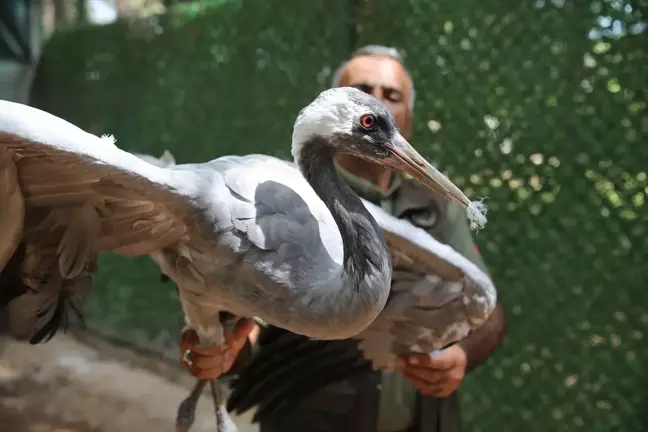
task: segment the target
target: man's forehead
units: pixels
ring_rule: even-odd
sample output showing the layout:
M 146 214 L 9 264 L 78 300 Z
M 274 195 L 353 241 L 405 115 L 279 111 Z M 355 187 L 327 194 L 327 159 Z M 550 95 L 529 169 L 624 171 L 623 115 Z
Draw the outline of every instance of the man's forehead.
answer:
M 403 66 L 397 61 L 389 57 L 364 55 L 351 59 L 345 66 L 341 74 L 340 84 L 345 85 L 361 83 L 376 86 L 396 88 L 404 92 L 408 92 L 409 86 L 407 74 Z

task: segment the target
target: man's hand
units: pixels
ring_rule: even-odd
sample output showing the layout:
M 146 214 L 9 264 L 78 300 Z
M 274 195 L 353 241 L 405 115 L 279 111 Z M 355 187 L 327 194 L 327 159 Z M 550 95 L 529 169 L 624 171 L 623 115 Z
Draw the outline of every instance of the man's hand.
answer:
M 418 354 L 403 358 L 397 363 L 397 370 L 402 373 L 404 377 L 411 381 L 416 389 L 425 396 L 446 397 L 453 393 L 458 387 L 463 380 L 466 372 L 467 364 L 467 359 L 466 352 L 458 344 L 454 344 L 440 351 L 433 354 Z
M 198 347 L 199 341 L 197 335 L 194 331 L 187 331 L 183 333 L 180 345 L 180 353 L 181 359 L 185 357 L 185 351 L 190 350 L 188 358 L 190 365 L 183 361 L 183 365 L 188 368 L 191 375 L 201 379 L 215 379 L 229 371 L 245 344 L 250 333 L 257 328 L 256 322 L 251 319 L 247 318 L 239 321 L 236 326 L 233 332 L 225 337 L 226 343 L 225 347 L 216 346 L 214 347 Z

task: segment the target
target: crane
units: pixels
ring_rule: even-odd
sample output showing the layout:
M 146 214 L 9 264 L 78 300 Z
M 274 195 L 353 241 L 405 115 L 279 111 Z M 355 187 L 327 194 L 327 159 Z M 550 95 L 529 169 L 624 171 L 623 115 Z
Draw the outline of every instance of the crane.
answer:
M 392 287 L 386 306 L 371 325 L 354 338 L 334 342 L 315 340 L 258 322 L 263 328 L 259 343 L 264 349 L 233 381 L 233 392 L 228 401 L 227 410 L 239 414 L 257 405 L 254 422 L 275 415 L 288 415 L 283 410 L 324 385 L 375 369 L 393 370 L 397 357 L 415 352 L 430 352 L 444 347 L 463 338 L 483 324 L 496 305 L 496 290 L 490 277 L 473 263 L 447 245 L 441 243 L 421 228 L 416 227 L 406 220 L 396 218 L 371 202 L 361 198 L 364 205 L 380 227 L 392 258 Z M 182 406 L 181 418 L 193 420 L 198 399 L 204 386 L 198 385 Z M 166 150 L 160 158 L 142 154 L 137 155 L 161 167 L 173 164 L 176 159 Z M 169 280 L 163 274 L 163 281 Z
M 472 202 L 450 181 L 423 158 L 397 131 L 393 118 L 385 106 L 375 98 L 351 87 L 325 90 L 299 112 L 293 127 L 292 152 L 295 164 L 264 155 L 226 156 L 205 163 L 157 166 L 117 147 L 113 136 L 94 136 L 62 119 L 35 108 L 6 101 L 0 101 L 0 270 L 15 275 L 15 268 L 4 268 L 8 262 L 20 267 L 20 277 L 11 279 L 7 303 L 24 296 L 33 298 L 31 309 L 22 308 L 22 316 L 35 322 L 31 343 L 46 341 L 64 321 L 71 297 L 90 288 L 98 254 L 107 250 L 126 256 L 149 255 L 177 286 L 187 328 L 196 331 L 202 346 L 224 345 L 224 335 L 234 320 L 220 320 L 222 311 L 236 317 L 258 317 L 268 323 L 305 336 L 329 340 L 350 338 L 365 329 L 384 307 L 391 287 L 391 256 L 375 220 L 360 200 L 336 173 L 332 159 L 336 152 L 345 152 L 391 166 L 420 180 L 425 186 L 464 207 L 471 221 L 479 227 L 486 223 L 485 208 L 480 202 Z M 214 379 L 210 384 L 215 401 L 218 430 L 227 432 L 236 430 L 224 407 L 220 387 Z

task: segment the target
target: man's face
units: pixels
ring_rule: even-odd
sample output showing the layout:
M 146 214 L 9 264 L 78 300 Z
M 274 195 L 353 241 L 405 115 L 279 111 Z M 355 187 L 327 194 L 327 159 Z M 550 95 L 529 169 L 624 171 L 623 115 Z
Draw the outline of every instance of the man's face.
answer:
M 359 56 L 349 61 L 341 73 L 339 85 L 355 87 L 374 96 L 383 102 L 394 116 L 397 125 L 402 135 L 407 139 L 411 139 L 411 113 L 409 109 L 409 104 L 411 96 L 409 79 L 405 70 L 401 64 L 389 57 L 371 56 Z

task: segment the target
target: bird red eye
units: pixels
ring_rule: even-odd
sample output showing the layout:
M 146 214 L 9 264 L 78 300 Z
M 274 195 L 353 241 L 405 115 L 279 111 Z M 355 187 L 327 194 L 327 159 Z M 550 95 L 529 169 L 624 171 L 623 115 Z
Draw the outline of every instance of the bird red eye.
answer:
M 369 114 L 364 114 L 360 119 L 360 124 L 365 128 L 369 129 L 373 127 L 375 123 L 375 118 L 373 115 Z

